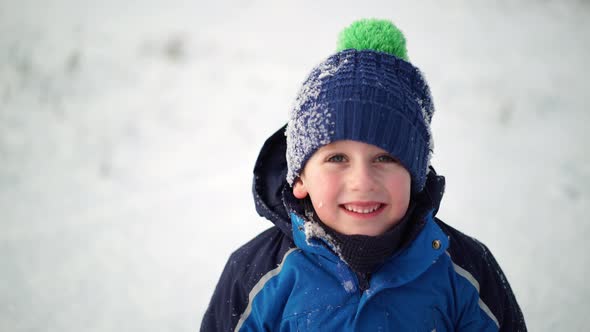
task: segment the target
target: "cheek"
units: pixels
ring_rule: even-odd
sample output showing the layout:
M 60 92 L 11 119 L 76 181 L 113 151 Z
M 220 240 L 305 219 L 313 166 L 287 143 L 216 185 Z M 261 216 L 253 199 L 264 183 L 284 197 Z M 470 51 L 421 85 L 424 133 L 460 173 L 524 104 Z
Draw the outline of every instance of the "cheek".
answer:
M 409 201 L 411 189 L 411 179 L 409 175 L 403 174 L 399 174 L 388 179 L 388 186 L 392 195 L 400 201 Z
M 315 177 L 313 183 L 313 187 L 308 188 L 313 201 L 318 205 L 322 202 L 324 204 L 337 199 L 338 191 L 338 184 L 337 177 L 323 175 L 325 176 Z M 318 206 L 314 206 L 317 208 Z

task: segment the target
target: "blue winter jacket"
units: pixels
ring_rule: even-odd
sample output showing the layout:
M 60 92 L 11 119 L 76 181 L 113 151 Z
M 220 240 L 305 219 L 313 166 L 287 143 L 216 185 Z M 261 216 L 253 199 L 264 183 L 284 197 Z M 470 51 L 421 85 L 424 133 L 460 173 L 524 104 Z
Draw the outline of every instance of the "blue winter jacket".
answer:
M 414 233 L 410 241 L 394 254 L 371 275 L 368 287 L 362 291 L 356 275 L 321 238 L 306 239 L 302 214 L 290 200 L 285 179 L 286 169 L 284 127 L 265 142 L 256 164 L 253 190 L 257 211 L 276 225 L 264 232 L 232 254 L 223 272 L 202 322 L 200 331 L 526 331 L 524 319 L 507 280 L 491 253 L 483 244 L 445 224 L 435 217 L 444 189 L 444 178 L 431 171 L 412 220 Z

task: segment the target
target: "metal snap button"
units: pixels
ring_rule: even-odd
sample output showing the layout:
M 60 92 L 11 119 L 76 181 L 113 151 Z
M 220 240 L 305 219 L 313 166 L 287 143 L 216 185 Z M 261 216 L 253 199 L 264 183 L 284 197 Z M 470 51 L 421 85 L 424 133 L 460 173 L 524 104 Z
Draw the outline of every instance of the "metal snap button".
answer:
M 440 240 L 437 239 L 432 242 L 432 248 L 436 250 L 440 249 L 441 245 L 441 244 Z

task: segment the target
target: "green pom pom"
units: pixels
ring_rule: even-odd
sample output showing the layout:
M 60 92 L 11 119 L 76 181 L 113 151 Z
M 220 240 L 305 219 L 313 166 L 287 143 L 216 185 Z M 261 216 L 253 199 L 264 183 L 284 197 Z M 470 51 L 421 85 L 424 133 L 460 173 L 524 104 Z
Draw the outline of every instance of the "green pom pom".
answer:
M 390 54 L 407 61 L 408 59 L 405 38 L 403 34 L 391 21 L 374 19 L 361 19 L 353 23 L 342 31 L 339 36 L 337 47 L 337 51 L 341 51 L 346 49 L 367 50 L 371 50 L 383 52 Z

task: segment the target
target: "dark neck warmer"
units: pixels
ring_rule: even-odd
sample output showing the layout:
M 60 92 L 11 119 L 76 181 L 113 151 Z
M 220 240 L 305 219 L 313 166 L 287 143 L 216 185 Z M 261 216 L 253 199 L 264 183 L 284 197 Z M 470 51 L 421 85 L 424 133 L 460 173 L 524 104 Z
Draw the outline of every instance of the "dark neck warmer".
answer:
M 310 201 L 306 198 L 304 205 L 308 217 L 312 217 L 314 221 L 318 223 L 333 240 L 334 244 L 338 247 L 339 253 L 341 257 L 357 275 L 367 278 L 369 274 L 375 271 L 382 263 L 399 249 L 406 241 L 408 227 L 415 207 L 415 203 L 411 202 L 405 215 L 394 227 L 383 234 L 377 236 L 357 235 L 347 235 L 340 233 L 326 225 L 319 219 L 314 211 Z

